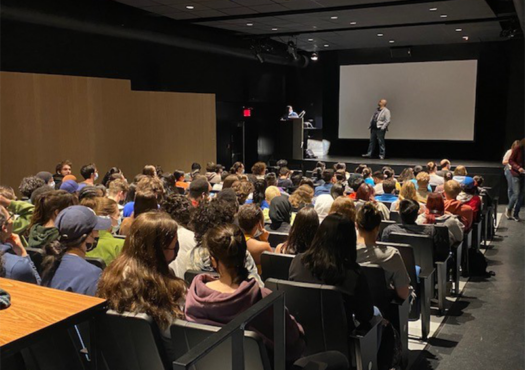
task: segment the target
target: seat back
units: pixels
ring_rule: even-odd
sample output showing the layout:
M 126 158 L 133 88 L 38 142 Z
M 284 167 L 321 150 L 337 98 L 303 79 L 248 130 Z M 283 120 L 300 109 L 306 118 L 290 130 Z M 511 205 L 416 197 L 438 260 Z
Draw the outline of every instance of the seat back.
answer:
M 400 214 L 398 211 L 390 211 L 390 219 L 391 221 L 395 221 L 397 223 L 401 223 L 401 219 Z
M 378 307 L 383 314 L 387 313 L 389 304 L 392 299 L 392 295 L 388 288 L 384 271 L 382 267 L 378 265 L 369 264 L 371 265 L 362 265 L 361 269 L 366 277 L 374 306 Z
M 437 185 L 431 185 L 433 184 L 430 185 L 432 192 L 436 192 L 435 191 L 437 187 Z
M 384 201 L 380 201 L 380 203 L 383 203 L 390 211 L 390 209 L 392 202 Z
M 394 242 L 408 244 L 413 248 L 415 260 L 415 263 L 421 267 L 422 271 L 432 271 L 434 264 L 434 260 L 433 256 L 434 244 L 433 240 L 430 236 L 426 235 L 413 234 L 401 233 L 390 233 L 390 239 Z
M 150 317 L 144 314 L 136 314 L 126 313 L 120 314 L 114 311 L 110 310 L 97 321 L 97 328 L 96 332 L 101 359 L 101 368 L 108 370 L 164 370 L 166 365 L 169 366 L 168 360 L 164 354 L 159 332 L 156 325 Z
M 187 270 L 184 275 L 184 279 L 188 285 L 189 286 L 191 285 L 194 278 L 198 275 L 203 274 L 207 274 L 213 276 L 219 276 L 219 274 L 215 272 L 206 271 L 196 270 Z
M 95 266 L 103 270 L 106 268 L 106 264 L 104 260 L 98 257 L 86 257 L 86 261 Z
M 286 307 L 289 311 L 304 328 L 307 346 L 305 356 L 329 350 L 339 351 L 349 358 L 348 328 L 345 307 L 342 294 L 336 287 L 326 285 L 295 282 L 269 278 L 265 283 L 266 287 L 273 291 L 284 291 Z
M 192 348 L 214 333 L 220 330 L 220 327 L 213 326 L 194 323 L 182 320 L 176 320 L 170 328 L 174 354 L 177 359 L 185 354 Z M 244 348 L 245 368 L 256 370 L 271 370 L 270 363 L 265 346 L 260 336 L 254 332 L 245 330 Z M 209 369 L 218 370 L 232 370 L 232 361 L 231 338 L 229 338 L 196 363 L 193 370 L 205 370 Z
M 411 245 L 405 243 L 385 242 L 378 242 L 375 244 L 380 245 L 389 246 L 397 249 L 399 252 L 402 258 L 411 281 L 411 285 L 415 288 L 417 295 L 419 288 L 417 283 L 416 266 L 416 262 L 414 253 L 413 249 Z
M 395 221 L 391 220 L 382 220 L 380 224 L 378 238 L 380 239 L 382 235 L 385 228 L 396 223 Z
M 185 194 L 185 189 L 181 187 L 176 187 L 176 189 L 178 192 L 178 194 L 183 195 Z
M 26 247 L 28 248 L 25 248 L 31 260 L 35 266 L 37 270 L 37 271 L 41 276 L 42 272 L 42 263 L 45 256 L 46 255 L 44 250 L 40 248 L 32 248 Z
M 261 276 L 263 281 L 269 278 L 279 279 L 284 280 L 288 280 L 289 276 L 289 269 L 292 261 L 295 256 L 291 255 L 266 252 L 263 252 L 261 256 L 261 266 L 262 272 Z
M 268 241 L 270 245 L 272 248 L 276 248 L 280 243 L 284 243 L 287 239 L 288 237 L 288 233 L 282 233 L 270 232 L 269 234 Z

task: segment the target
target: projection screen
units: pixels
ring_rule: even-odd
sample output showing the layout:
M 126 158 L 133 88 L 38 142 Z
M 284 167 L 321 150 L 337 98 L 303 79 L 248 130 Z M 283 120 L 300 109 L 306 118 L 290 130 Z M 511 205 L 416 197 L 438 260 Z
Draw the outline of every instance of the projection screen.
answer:
M 379 100 L 383 98 L 388 101 L 387 107 L 391 112 L 392 119 L 385 139 L 474 141 L 475 102 L 476 88 L 477 60 L 383 64 L 361 65 L 346 65 L 340 67 L 339 126 L 339 138 L 352 139 L 368 139 L 370 135 L 368 129 L 370 121 Z

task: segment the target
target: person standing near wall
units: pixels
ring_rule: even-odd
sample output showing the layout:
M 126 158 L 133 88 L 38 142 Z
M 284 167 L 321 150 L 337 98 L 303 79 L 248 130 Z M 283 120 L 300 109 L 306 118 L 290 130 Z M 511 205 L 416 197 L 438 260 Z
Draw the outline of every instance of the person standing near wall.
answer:
M 365 158 L 371 158 L 376 146 L 376 140 L 379 144 L 379 159 L 385 159 L 386 150 L 385 141 L 385 135 L 391 120 L 391 114 L 388 108 L 386 108 L 387 103 L 387 99 L 381 99 L 378 103 L 378 108 L 374 113 L 370 122 L 370 141 L 367 153 L 362 156 Z
M 507 193 L 509 202 L 512 197 L 513 193 L 513 185 L 512 180 L 511 167 L 509 163 L 509 160 L 512 152 L 515 147 L 519 145 L 519 140 L 515 140 L 509 150 L 507 150 L 503 158 L 502 163 L 504 166 L 504 172 L 508 187 Z
M 519 143 L 513 150 L 509 158 L 510 171 L 512 176 L 513 193 L 506 210 L 505 215 L 508 219 L 514 220 L 520 222 L 519 214 L 524 197 L 525 191 L 525 170 L 524 166 L 525 148 L 525 137 Z

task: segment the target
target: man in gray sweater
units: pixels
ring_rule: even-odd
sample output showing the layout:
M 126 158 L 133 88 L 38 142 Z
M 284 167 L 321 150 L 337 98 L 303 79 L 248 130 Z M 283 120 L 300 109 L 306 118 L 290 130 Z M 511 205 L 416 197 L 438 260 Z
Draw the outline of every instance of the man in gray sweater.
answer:
M 369 147 L 367 153 L 362 156 L 365 158 L 371 158 L 372 155 L 375 149 L 376 141 L 379 143 L 379 155 L 380 159 L 385 159 L 385 154 L 386 150 L 385 143 L 385 134 L 390 123 L 391 119 L 391 115 L 390 111 L 386 107 L 387 103 L 387 99 L 381 99 L 378 103 L 378 108 L 374 113 L 371 119 L 369 128 L 371 132 L 370 139 Z

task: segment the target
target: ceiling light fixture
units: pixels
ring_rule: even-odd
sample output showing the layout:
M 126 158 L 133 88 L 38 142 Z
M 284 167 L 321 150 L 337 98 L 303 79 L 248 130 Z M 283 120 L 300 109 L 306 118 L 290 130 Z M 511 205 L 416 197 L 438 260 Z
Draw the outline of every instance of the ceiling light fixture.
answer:
M 307 40 L 310 42 L 313 42 L 315 40 L 311 38 Z
M 389 43 L 395 43 L 395 40 L 389 40 Z
M 461 37 L 463 38 L 463 40 L 467 41 L 470 39 L 468 38 L 470 37 L 466 36 Z
M 435 8 L 430 8 L 429 11 L 437 11 L 437 8 L 433 7 Z
M 339 18 L 336 16 L 331 16 L 330 19 L 335 20 Z
M 460 28 L 455 29 L 456 32 L 460 32 L 463 30 Z
M 358 23 L 356 21 L 352 21 L 351 23 L 350 21 L 350 25 L 355 25 Z
M 193 10 L 195 7 L 192 5 L 188 5 L 187 4 L 186 9 L 191 10 Z
M 277 28 L 272 28 L 272 31 L 277 31 L 279 29 Z
M 442 14 L 441 13 L 440 18 L 446 18 L 449 16 L 446 14 Z
M 329 47 L 329 44 L 324 44 L 324 47 Z
M 313 54 L 312 52 L 311 59 L 313 61 L 317 61 L 318 59 L 318 54 L 314 52 Z
M 253 23 L 247 23 L 247 26 L 253 26 Z
M 377 35 L 378 37 L 382 37 L 385 35 L 382 33 L 378 33 Z

